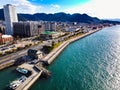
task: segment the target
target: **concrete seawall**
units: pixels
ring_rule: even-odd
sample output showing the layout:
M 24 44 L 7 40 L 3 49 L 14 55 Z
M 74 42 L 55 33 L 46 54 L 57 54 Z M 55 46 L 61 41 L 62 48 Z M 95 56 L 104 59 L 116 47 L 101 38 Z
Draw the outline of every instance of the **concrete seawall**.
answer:
M 102 30 L 100 29 L 96 29 L 98 30 L 91 31 L 87 33 L 82 35 L 72 39 L 71 38 L 69 42 L 72 43 L 78 40 L 88 36 L 96 32 Z
M 15 61 L 16 60 L 10 60 L 10 61 L 2 63 L 1 65 L 0 63 L 0 70 L 1 70 L 10 66 L 14 65 Z
M 66 48 L 67 45 L 68 47 L 69 43 L 70 42 L 66 41 L 62 43 L 59 47 L 55 49 L 46 56 L 43 60 L 44 61 L 45 61 L 49 64 L 51 64 L 56 57 L 57 56 Z
M 49 64 L 51 64 L 56 57 L 69 45 L 69 42 L 65 42 L 65 43 L 60 46 L 62 47 L 59 47 L 57 51 L 56 50 L 56 54 L 55 52 L 53 56 L 49 58 L 48 63 Z
M 57 48 L 55 49 L 46 56 L 43 60 L 44 61 L 48 63 L 49 64 L 51 64 L 60 53 L 66 48 L 69 44 L 74 42 L 85 37 L 94 33 L 102 29 L 96 29 L 98 30 L 94 30 L 82 35 L 77 37 L 64 42 Z

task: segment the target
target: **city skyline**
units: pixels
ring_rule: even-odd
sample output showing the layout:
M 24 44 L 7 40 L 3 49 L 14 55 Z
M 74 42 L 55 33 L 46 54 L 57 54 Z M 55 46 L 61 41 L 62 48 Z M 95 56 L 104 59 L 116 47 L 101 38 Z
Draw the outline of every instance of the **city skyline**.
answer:
M 64 0 L 51 0 L 53 1 L 49 0 L 19 0 L 21 1 L 17 0 L 1 0 L 0 3 L 0 8 L 3 8 L 3 5 L 7 4 L 11 4 L 16 6 L 16 9 L 18 13 L 26 13 L 30 14 L 39 13 L 52 13 L 63 12 L 72 14 L 75 13 L 81 13 L 81 14 L 85 13 L 91 16 L 100 18 L 101 19 L 113 19 L 120 18 L 120 14 L 117 10 L 119 5 L 119 0 L 75 0 L 71 1 L 67 0 L 62 1 Z

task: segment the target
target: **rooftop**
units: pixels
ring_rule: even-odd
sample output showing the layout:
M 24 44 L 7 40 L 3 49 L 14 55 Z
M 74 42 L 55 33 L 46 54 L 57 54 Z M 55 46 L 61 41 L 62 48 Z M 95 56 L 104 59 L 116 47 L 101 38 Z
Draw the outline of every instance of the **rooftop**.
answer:
M 6 38 L 13 37 L 11 35 L 2 35 L 2 38 Z
M 57 34 L 57 32 L 51 31 L 45 31 L 40 34 L 46 34 L 50 35 L 53 34 Z

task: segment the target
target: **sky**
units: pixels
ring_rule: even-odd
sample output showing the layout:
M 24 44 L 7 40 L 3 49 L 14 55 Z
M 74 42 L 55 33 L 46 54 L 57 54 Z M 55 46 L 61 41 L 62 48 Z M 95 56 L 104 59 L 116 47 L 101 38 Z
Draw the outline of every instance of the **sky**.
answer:
M 15 5 L 16 7 L 17 14 L 18 13 L 26 13 L 30 14 L 39 13 L 52 13 L 63 12 L 72 14 L 74 13 L 78 13 L 82 14 L 85 13 L 93 17 L 97 17 L 101 19 L 114 19 L 119 18 L 120 20 L 120 14 L 119 10 L 120 6 L 119 4 L 120 0 L 0 0 L 0 8 L 3 8 L 3 5 L 10 4 Z

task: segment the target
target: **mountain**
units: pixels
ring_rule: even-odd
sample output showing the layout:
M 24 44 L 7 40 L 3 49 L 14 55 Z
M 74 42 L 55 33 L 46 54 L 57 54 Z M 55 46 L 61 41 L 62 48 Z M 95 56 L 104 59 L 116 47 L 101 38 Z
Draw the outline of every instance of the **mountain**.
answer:
M 108 23 L 106 22 L 112 23 L 116 23 L 116 21 L 101 20 L 95 17 L 88 16 L 87 14 L 81 14 L 77 13 L 73 14 L 67 14 L 63 12 L 59 12 L 61 13 L 50 14 L 42 13 L 29 14 L 25 14 L 19 13 L 18 16 L 18 20 L 21 21 L 41 21 L 39 20 L 48 21 L 55 21 L 68 22 L 66 21 L 71 22 L 75 22 L 90 23 L 105 23 L 103 22 Z M 0 20 L 4 20 L 4 16 L 3 9 L 0 9 Z
M 4 14 L 3 9 L 0 9 L 0 20 L 4 20 Z
M 97 18 L 94 18 L 89 16 L 86 14 L 77 14 L 79 13 L 72 14 L 68 14 L 61 12 L 59 13 L 52 14 L 38 13 L 32 15 L 30 14 L 18 14 L 18 15 L 19 20 L 23 20 L 27 21 L 25 20 L 37 21 L 41 20 L 46 21 L 57 21 L 68 22 L 66 21 L 73 22 L 77 22 L 90 23 L 95 22 L 99 22 L 101 21 Z

